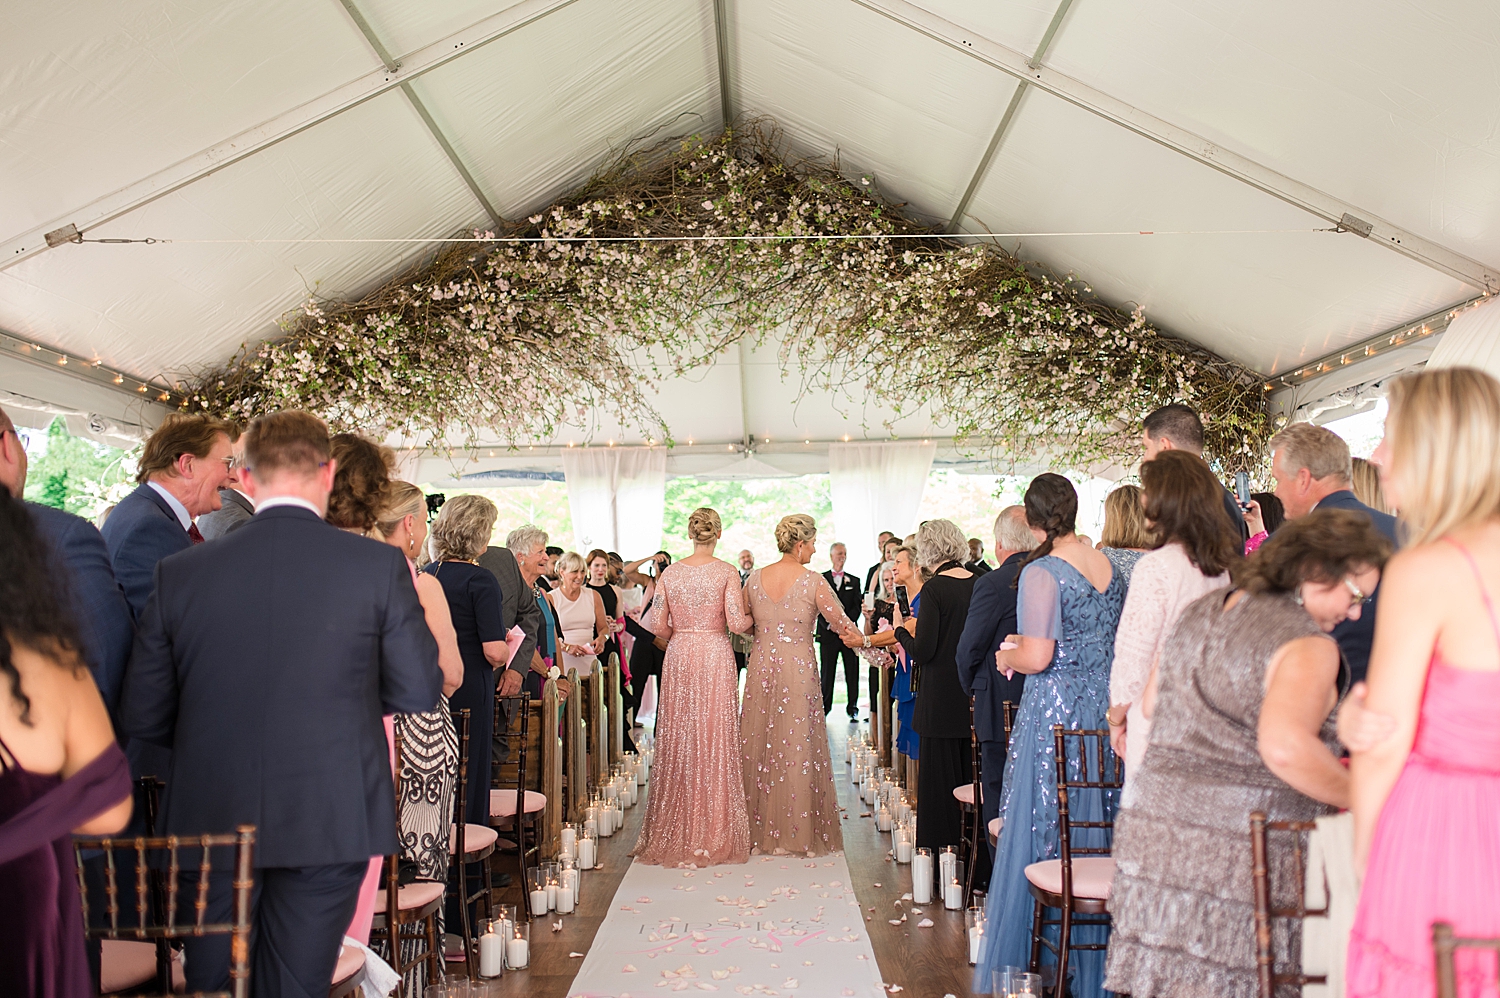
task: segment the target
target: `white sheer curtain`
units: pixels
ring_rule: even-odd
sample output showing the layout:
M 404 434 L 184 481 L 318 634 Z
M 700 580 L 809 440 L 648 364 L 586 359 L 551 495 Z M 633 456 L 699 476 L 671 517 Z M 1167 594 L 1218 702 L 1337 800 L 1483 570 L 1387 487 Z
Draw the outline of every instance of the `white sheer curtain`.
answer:
M 1434 349 L 1427 367 L 1473 366 L 1500 379 L 1500 308 L 1492 301 L 1465 311 L 1453 320 Z
M 595 448 L 566 448 L 562 454 L 574 535 L 580 554 L 596 547 L 616 551 L 628 561 L 647 556 L 660 548 L 664 500 L 666 456 L 665 448 Z
M 910 442 L 881 443 L 830 443 L 829 454 L 834 533 L 819 532 L 822 550 L 837 539 L 847 545 L 850 570 L 861 574 L 880 558 L 875 536 L 885 528 L 905 535 L 915 528 L 917 515 L 936 448 L 934 443 Z

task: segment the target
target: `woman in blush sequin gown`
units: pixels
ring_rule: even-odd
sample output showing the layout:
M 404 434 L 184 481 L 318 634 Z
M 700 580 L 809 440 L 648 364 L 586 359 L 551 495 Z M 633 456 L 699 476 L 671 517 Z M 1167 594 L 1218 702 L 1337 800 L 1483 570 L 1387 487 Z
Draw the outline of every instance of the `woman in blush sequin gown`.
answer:
M 851 648 L 866 646 L 867 638 L 847 616 L 824 576 L 804 568 L 815 550 L 816 527 L 811 517 L 799 513 L 783 519 L 776 528 L 776 540 L 783 559 L 749 575 L 743 594 L 755 627 L 755 642 L 748 664 L 741 730 L 744 746 L 744 789 L 757 853 L 819 855 L 842 850 L 839 807 L 834 787 L 825 723 L 818 661 L 813 648 L 813 628 L 819 613 L 837 630 Z
M 698 866 L 747 862 L 750 852 L 750 833 L 739 763 L 738 674 L 727 631 L 748 631 L 751 621 L 743 611 L 739 574 L 733 566 L 712 556 L 722 528 L 717 512 L 701 507 L 690 516 L 687 530 L 694 543 L 694 555 L 665 568 L 657 585 L 650 617 L 654 633 L 667 639 L 657 711 L 658 737 L 650 791 L 641 834 L 633 854 L 639 863 L 664 866 Z

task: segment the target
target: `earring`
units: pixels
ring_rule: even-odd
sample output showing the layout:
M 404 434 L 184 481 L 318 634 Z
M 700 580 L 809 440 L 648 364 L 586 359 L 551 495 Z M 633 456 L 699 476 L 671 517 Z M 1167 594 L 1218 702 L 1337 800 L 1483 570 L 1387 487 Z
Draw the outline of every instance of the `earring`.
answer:
M 1293 592 L 1293 600 L 1299 607 L 1304 606 L 1304 598 L 1300 586 L 1295 590 Z
M 408 552 L 415 555 L 416 547 L 416 543 L 414 538 L 409 536 L 407 544 Z

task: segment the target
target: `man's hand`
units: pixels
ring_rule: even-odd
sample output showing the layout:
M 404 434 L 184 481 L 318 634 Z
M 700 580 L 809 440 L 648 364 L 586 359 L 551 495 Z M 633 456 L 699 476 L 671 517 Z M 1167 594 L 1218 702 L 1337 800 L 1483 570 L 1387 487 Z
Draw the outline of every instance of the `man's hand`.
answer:
M 499 695 L 504 696 L 513 696 L 519 693 L 523 684 L 523 677 L 519 672 L 507 669 L 503 675 L 499 687 Z

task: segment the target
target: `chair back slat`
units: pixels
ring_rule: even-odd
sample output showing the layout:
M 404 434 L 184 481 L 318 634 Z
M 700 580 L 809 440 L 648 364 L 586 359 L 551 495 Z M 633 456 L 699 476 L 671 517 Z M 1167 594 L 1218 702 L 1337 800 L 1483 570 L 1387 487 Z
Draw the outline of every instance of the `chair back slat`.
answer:
M 216 935 L 231 936 L 230 990 L 203 998 L 248 998 L 250 911 L 253 877 L 254 826 L 241 826 L 232 834 L 207 834 L 190 838 L 145 836 L 122 838 L 102 836 L 76 836 L 73 841 L 80 885 L 85 938 L 92 939 L 124 939 L 157 941 L 159 956 L 166 953 L 165 941 Z M 232 850 L 234 872 L 231 921 L 210 923 L 207 919 L 208 894 L 215 850 L 221 851 Z M 179 922 L 177 896 L 182 867 L 179 851 L 186 846 L 199 851 L 194 916 L 189 924 Z M 85 854 L 102 852 L 106 917 L 103 925 L 91 924 L 84 873 Z M 121 854 L 130 855 L 131 878 L 137 890 L 135 925 L 121 926 L 119 895 Z M 164 866 L 170 877 L 158 875 Z
M 1084 829 L 1113 829 L 1114 821 L 1111 817 L 1100 820 L 1074 818 L 1071 813 L 1070 790 L 1095 789 L 1105 793 L 1123 788 L 1123 762 L 1110 745 L 1107 730 L 1087 729 L 1068 729 L 1061 725 L 1054 725 L 1059 821 L 1059 841 L 1065 882 L 1071 884 L 1071 860 L 1073 855 L 1110 855 L 1111 846 L 1080 846 L 1073 842 L 1073 831 Z M 1077 743 L 1078 776 L 1073 776 L 1071 763 L 1075 756 L 1068 751 L 1070 743 Z
M 1437 998 L 1457 998 L 1456 949 L 1490 950 L 1496 954 L 1496 976 L 1500 979 L 1500 938 L 1488 938 L 1460 937 L 1456 935 L 1451 923 L 1439 921 L 1432 924 L 1432 940 L 1437 993 Z
M 1305 835 L 1316 829 L 1316 823 L 1307 821 L 1270 821 L 1264 812 L 1257 811 L 1250 814 L 1257 980 L 1260 998 L 1273 998 L 1278 987 L 1326 983 L 1326 976 L 1276 972 L 1273 941 L 1275 919 L 1293 920 L 1299 923 L 1308 916 L 1322 917 L 1328 915 L 1328 908 L 1311 909 L 1306 906 L 1306 870 Z M 1273 831 L 1292 834 L 1293 860 L 1292 883 L 1296 901 L 1291 907 L 1276 907 L 1271 891 L 1269 834 Z M 1325 879 L 1324 898 L 1328 897 L 1328 886 Z

